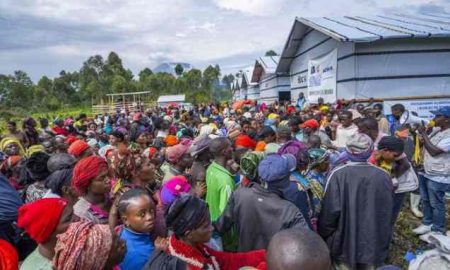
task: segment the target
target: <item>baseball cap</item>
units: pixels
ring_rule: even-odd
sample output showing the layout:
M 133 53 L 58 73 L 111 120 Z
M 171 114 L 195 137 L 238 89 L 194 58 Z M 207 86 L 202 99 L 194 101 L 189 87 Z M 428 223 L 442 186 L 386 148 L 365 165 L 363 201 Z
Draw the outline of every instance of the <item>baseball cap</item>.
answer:
M 291 154 L 286 154 L 282 155 L 276 154 L 270 154 L 264 159 L 259 163 L 258 169 L 258 174 L 263 182 L 273 182 L 279 180 L 286 179 L 290 174 L 296 167 L 296 158 Z

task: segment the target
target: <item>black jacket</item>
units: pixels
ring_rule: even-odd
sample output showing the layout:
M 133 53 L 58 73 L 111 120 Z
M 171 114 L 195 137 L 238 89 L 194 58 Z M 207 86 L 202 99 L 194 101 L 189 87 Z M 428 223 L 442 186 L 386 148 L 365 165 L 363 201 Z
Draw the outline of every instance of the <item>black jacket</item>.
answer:
M 239 247 L 238 251 L 243 252 L 261 249 L 266 249 L 272 236 L 280 230 L 296 227 L 309 228 L 303 216 L 298 208 L 292 203 L 281 198 L 280 196 L 265 189 L 258 184 L 254 183 L 249 187 L 243 187 L 236 190 L 230 198 L 227 207 L 222 215 L 215 224 L 216 230 L 222 233 L 229 231 L 234 225 L 239 235 Z
M 391 220 L 393 204 L 393 186 L 389 175 L 383 170 L 367 163 L 355 163 L 351 162 L 332 171 L 328 179 L 323 204 L 318 223 L 318 229 L 320 234 L 326 241 L 333 259 L 345 262 L 351 265 L 358 263 L 376 265 L 382 264 L 387 257 L 392 230 Z

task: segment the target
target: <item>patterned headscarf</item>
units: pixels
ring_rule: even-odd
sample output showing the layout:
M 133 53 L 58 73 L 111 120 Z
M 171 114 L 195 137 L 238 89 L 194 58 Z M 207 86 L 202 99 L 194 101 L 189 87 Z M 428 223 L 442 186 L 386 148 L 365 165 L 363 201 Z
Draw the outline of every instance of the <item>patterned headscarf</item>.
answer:
M 323 149 L 319 148 L 313 148 L 308 151 L 309 158 L 310 164 L 309 162 L 308 170 L 312 170 L 313 169 L 326 160 L 329 156 L 328 152 Z
M 254 151 L 252 152 L 248 152 L 243 155 L 240 162 L 240 167 L 243 174 L 244 175 L 251 179 L 256 179 L 258 175 L 258 166 L 260 162 L 264 159 L 265 155 L 263 152 L 258 152 Z
M 298 168 L 302 168 L 308 165 L 309 161 L 308 154 L 308 149 L 306 145 L 300 142 L 295 140 L 291 140 L 283 145 L 278 151 L 278 154 L 291 154 L 295 156 L 297 160 L 297 166 Z
M 112 244 L 112 235 L 111 230 L 108 225 L 93 224 L 92 222 L 80 221 L 71 224 L 66 232 L 57 236 L 58 240 L 55 249 L 55 254 L 53 260 L 54 267 L 59 270 L 75 270 L 79 269 L 88 270 L 92 270 L 103 269 L 107 261 Z

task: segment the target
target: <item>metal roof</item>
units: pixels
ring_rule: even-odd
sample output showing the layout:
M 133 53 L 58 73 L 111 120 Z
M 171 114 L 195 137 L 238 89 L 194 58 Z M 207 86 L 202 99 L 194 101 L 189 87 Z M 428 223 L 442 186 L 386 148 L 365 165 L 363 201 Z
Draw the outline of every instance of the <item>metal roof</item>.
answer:
M 160 96 L 157 101 L 158 103 L 167 102 L 184 102 L 185 100 L 185 95 L 163 95 L 165 96 Z
M 316 30 L 337 40 L 343 42 L 352 42 L 356 43 L 377 41 L 387 39 L 412 38 L 450 37 L 450 13 L 432 13 L 410 14 L 393 13 L 386 15 L 356 16 L 330 17 L 321 17 L 309 18 L 301 17 L 296 19 L 290 33 L 283 50 L 276 72 L 281 73 L 286 72 L 303 38 L 311 29 Z
M 265 56 L 263 57 L 259 57 L 255 62 L 251 76 L 249 77 L 252 83 L 258 83 L 260 80 L 263 74 L 268 74 L 275 73 L 276 68 L 278 64 L 280 57 L 278 56 Z

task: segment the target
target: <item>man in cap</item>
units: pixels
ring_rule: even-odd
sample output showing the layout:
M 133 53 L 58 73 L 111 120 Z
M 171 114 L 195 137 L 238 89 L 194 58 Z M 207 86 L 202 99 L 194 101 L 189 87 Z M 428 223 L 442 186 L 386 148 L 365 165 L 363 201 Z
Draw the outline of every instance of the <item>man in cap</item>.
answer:
M 323 131 L 319 129 L 320 125 L 317 120 L 313 119 L 309 119 L 304 122 L 304 123 L 300 125 L 300 127 L 303 131 L 303 138 L 302 142 L 307 143 L 310 136 L 312 135 L 316 135 L 320 137 L 321 139 L 322 145 L 328 148 L 334 148 L 334 147 L 330 139 L 327 134 Z
M 431 234 L 440 234 L 444 233 L 446 220 L 445 197 L 445 192 L 450 191 L 450 105 L 431 112 L 435 115 L 434 121 L 436 127 L 430 135 L 427 134 L 425 127 L 419 127 L 419 135 L 423 138 L 424 154 L 424 173 L 421 174 L 419 180 L 420 192 L 422 199 L 424 216 L 422 221 L 422 225 L 417 228 L 413 231 L 417 234 L 425 234 L 420 238 L 426 242 Z
M 291 171 L 295 169 L 297 163 L 295 157 L 290 154 L 282 155 L 272 154 L 261 161 L 258 167 L 258 173 L 262 182 L 261 185 L 256 183 L 251 183 L 249 187 L 236 190 L 230 198 L 228 205 L 220 219 L 217 222 L 215 227 L 220 232 L 226 232 L 235 227 L 237 228 L 239 237 L 239 246 L 238 250 L 242 252 L 258 249 L 266 249 L 273 235 L 281 230 L 295 227 L 308 228 L 308 225 L 300 211 L 293 203 L 283 197 L 290 185 L 289 176 Z M 249 226 L 249 224 L 257 224 L 257 226 Z
M 342 267 L 349 267 L 341 269 L 353 269 L 361 267 L 374 267 L 382 265 L 388 254 L 392 228 L 393 186 L 389 174 L 382 169 L 371 165 L 367 161 L 373 150 L 373 143 L 371 138 L 365 134 L 358 133 L 352 136 L 347 143 L 346 150 L 350 162 L 335 169 L 328 178 L 321 212 L 318 223 L 318 231 L 327 243 L 333 260 L 338 269 Z

